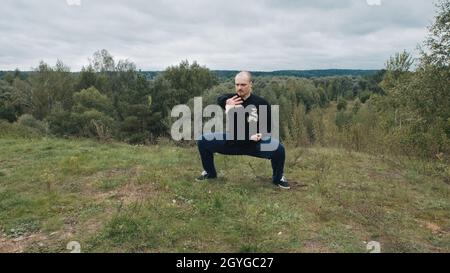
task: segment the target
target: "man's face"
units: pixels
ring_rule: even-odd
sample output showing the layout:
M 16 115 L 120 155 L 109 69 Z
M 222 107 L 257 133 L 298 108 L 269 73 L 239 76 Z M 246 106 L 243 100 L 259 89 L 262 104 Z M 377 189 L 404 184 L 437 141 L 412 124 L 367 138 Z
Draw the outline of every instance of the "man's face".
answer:
M 251 93 L 252 89 L 252 84 L 247 76 L 239 74 L 235 78 L 235 84 L 236 92 L 240 97 L 244 98 L 248 96 Z

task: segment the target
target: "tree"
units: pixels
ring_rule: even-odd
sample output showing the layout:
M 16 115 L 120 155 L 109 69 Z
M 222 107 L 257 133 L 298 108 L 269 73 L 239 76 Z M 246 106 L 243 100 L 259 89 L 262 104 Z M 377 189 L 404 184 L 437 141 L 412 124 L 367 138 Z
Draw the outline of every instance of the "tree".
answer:
M 4 119 L 7 120 L 11 122 L 15 121 L 17 118 L 13 103 L 12 102 L 12 93 L 13 89 L 11 85 L 6 81 L 2 80 L 0 80 L 0 119 Z
M 438 4 L 438 13 L 425 43 L 427 50 L 422 51 L 417 68 L 415 72 L 408 71 L 412 62 L 409 54 L 405 52 L 397 54 L 386 63 L 387 70 L 383 80 L 382 85 L 388 96 L 378 100 L 378 106 L 385 118 L 393 120 L 393 128 L 400 141 L 408 152 L 425 156 L 432 157 L 438 153 L 450 151 L 450 75 L 449 61 L 450 43 L 450 0 L 441 0 Z
M 347 105 L 347 101 L 342 97 L 339 97 L 337 101 L 337 109 L 338 111 L 345 110 L 346 110 Z
M 22 98 L 23 100 L 23 95 L 29 96 L 30 102 L 30 113 L 37 119 L 41 120 L 47 117 L 48 115 L 56 105 L 61 105 L 65 110 L 69 110 L 72 106 L 72 95 L 74 91 L 75 82 L 68 67 L 63 64 L 59 59 L 54 68 L 43 62 L 40 62 L 39 66 L 31 74 L 28 80 L 30 88 L 30 91 L 24 90 L 17 90 Z
M 80 73 L 77 84 L 77 88 L 75 89 L 79 90 L 86 89 L 90 87 L 94 87 L 97 89 L 101 89 L 102 86 L 99 84 L 96 73 L 94 69 L 91 65 L 86 66 L 88 67 L 83 66 Z
M 166 121 L 170 120 L 170 111 L 175 105 L 188 103 L 192 98 L 206 94 L 208 90 L 218 83 L 218 80 L 215 74 L 205 67 L 200 66 L 195 60 L 191 65 L 188 61 L 182 61 L 179 65 L 169 67 L 161 74 L 156 77 L 152 83 L 150 89 L 150 94 L 154 103 L 152 105 L 151 110 L 155 115 L 160 117 L 153 128 L 160 134 L 165 134 L 170 124 Z
M 90 58 L 90 63 L 93 69 L 97 72 L 111 72 L 115 71 L 115 62 L 113 57 L 106 49 L 102 49 L 102 50 L 97 51 L 93 54 L 93 58 L 91 60 Z
M 414 62 L 410 53 L 404 51 L 400 53 L 397 53 L 387 61 L 385 66 L 388 71 L 393 72 L 401 73 L 409 71 L 411 67 Z
M 429 49 L 429 53 L 427 52 L 422 52 L 422 64 L 429 64 L 441 68 L 448 68 L 450 65 L 450 0 L 440 0 L 436 5 L 438 12 L 436 16 L 434 24 L 429 27 L 429 33 L 427 38 L 425 42 L 425 46 Z
M 107 96 L 102 94 L 94 87 L 89 87 L 91 88 L 81 90 L 81 91 L 74 93 L 73 97 L 74 103 L 73 111 L 81 113 L 85 111 L 94 109 L 98 111 L 106 114 L 111 113 L 112 109 L 112 105 L 110 100 Z
M 178 66 L 172 66 L 168 68 L 163 72 L 162 77 L 169 82 L 171 94 L 170 95 L 175 96 L 178 103 L 186 103 L 190 98 L 202 95 L 205 91 L 218 83 L 217 77 L 205 67 L 201 67 L 195 60 L 191 65 L 187 60 L 181 62 Z M 174 105 L 169 106 L 173 107 Z
M 107 114 L 112 112 L 112 104 L 109 98 L 105 95 L 101 94 L 98 90 L 91 86 L 90 88 L 81 90 L 73 95 L 74 105 L 72 111 L 71 118 L 78 129 L 77 133 L 82 136 L 92 137 L 92 135 L 101 139 L 106 139 L 112 137 L 116 125 L 112 117 Z

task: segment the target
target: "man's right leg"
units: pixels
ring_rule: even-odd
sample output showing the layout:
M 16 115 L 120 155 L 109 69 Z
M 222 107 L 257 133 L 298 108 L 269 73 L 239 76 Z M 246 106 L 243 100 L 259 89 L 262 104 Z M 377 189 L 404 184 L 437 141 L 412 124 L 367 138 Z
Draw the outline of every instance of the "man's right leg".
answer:
M 197 143 L 202 163 L 204 171 L 206 171 L 208 178 L 216 178 L 217 174 L 214 163 L 214 152 L 223 152 L 227 150 L 227 148 L 225 145 L 226 140 L 225 139 L 225 133 L 214 133 L 202 135 L 201 139 L 197 141 Z

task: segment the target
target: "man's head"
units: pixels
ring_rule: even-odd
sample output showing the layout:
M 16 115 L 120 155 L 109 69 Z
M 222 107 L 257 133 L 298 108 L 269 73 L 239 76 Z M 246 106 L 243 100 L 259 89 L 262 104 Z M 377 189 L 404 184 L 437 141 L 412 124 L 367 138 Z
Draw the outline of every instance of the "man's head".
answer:
M 236 93 L 242 98 L 247 98 L 250 94 L 252 91 L 252 77 L 249 71 L 240 71 L 235 77 L 235 83 Z

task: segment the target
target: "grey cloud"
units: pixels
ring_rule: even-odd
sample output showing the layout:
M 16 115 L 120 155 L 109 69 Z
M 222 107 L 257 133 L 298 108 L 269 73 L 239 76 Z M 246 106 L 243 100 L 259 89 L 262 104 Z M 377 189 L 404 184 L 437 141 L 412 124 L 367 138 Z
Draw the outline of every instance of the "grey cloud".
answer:
M 191 1 L 173 0 L 150 1 L 138 0 L 125 1 L 111 0 L 81 0 L 82 6 L 68 6 L 65 0 L 4 0 L 2 4 L 2 15 L 0 19 L 0 69 L 13 69 L 17 67 L 26 70 L 36 66 L 41 59 L 53 65 L 58 57 L 74 70 L 79 70 L 95 50 L 104 48 L 117 58 L 127 58 L 136 63 L 139 69 L 163 69 L 184 59 L 195 60 L 213 69 L 239 69 L 262 70 L 335 68 L 381 68 L 388 57 L 403 49 L 412 50 L 423 40 L 434 15 L 434 6 L 430 0 L 382 0 L 382 6 L 368 6 L 365 0 L 329 0 L 307 1 L 303 0 L 221 1 L 195 0 Z

